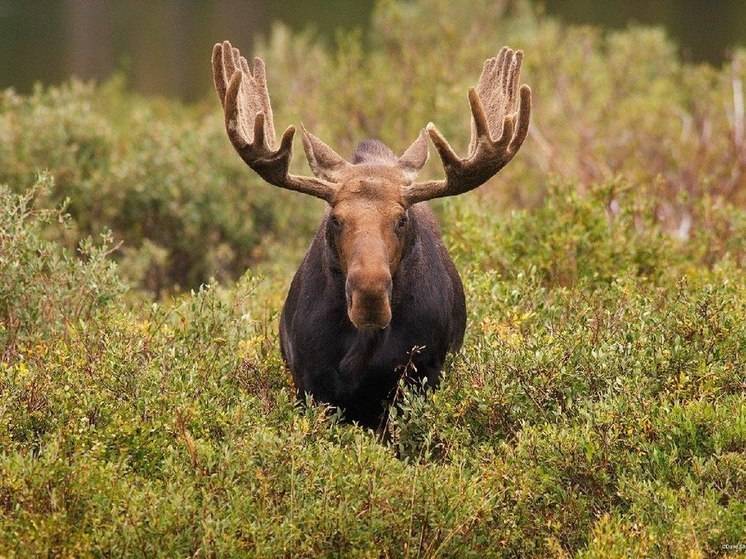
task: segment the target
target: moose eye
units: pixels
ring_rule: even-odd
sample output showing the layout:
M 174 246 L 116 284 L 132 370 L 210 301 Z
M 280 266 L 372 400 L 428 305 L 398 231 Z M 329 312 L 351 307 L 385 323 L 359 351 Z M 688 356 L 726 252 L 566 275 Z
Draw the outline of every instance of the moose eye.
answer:
M 408 221 L 408 217 L 406 213 L 400 216 L 397 222 L 396 226 L 398 230 L 402 229 L 407 225 Z

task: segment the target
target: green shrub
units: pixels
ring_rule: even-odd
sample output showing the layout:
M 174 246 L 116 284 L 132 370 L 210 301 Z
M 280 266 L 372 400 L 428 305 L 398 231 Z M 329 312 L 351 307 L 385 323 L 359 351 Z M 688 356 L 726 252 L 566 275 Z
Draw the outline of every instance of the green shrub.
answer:
M 34 200 L 48 192 L 52 184 L 49 177 L 42 175 L 31 189 L 21 195 L 12 194 L 6 186 L 0 186 L 0 347 L 2 359 L 12 359 L 20 344 L 31 343 L 39 339 L 63 334 L 68 325 L 90 318 L 123 293 L 124 289 L 114 264 L 107 258 L 112 249 L 110 235 L 103 235 L 101 244 L 96 244 L 89 238 L 81 242 L 78 258 L 58 244 L 44 238 L 43 234 L 49 224 L 53 224 L 63 233 L 68 220 L 62 209 L 48 210 L 34 208 Z
M 110 230 L 116 242 L 123 241 L 122 264 L 127 278 L 158 296 L 183 288 L 197 287 L 211 278 L 233 279 L 262 256 L 263 238 L 287 228 L 278 210 L 290 195 L 265 186 L 230 151 L 222 125 L 215 113 L 206 118 L 193 109 L 136 98 L 124 93 L 118 81 L 102 86 L 73 82 L 58 88 L 40 89 L 26 99 L 7 91 L 0 97 L 0 136 L 4 139 L 0 154 L 0 180 L 21 191 L 39 169 L 48 169 L 56 184 L 48 193 L 48 208 L 66 201 L 73 228 L 66 230 L 60 240 L 73 250 L 83 238 Z
M 635 555 L 713 556 L 742 540 L 746 524 L 745 489 L 746 409 L 742 371 L 746 332 L 746 280 L 730 257 L 704 264 L 693 249 L 623 217 L 610 226 L 603 205 L 573 194 L 570 186 L 556 188 L 537 211 L 504 216 L 500 222 L 476 204 L 447 208 L 449 243 L 463 271 L 470 311 L 466 347 L 450 360 L 442 388 L 431 394 L 403 387 L 383 440 L 315 407 L 298 408 L 278 352 L 277 315 L 291 270 L 290 265 L 265 266 L 265 279 L 248 276 L 231 289 L 212 285 L 172 301 L 149 305 L 124 297 L 104 254 L 86 261 L 45 257 L 50 273 L 37 282 L 50 297 L 58 318 L 41 323 L 31 311 L 41 295 L 16 301 L 13 313 L 23 319 L 16 342 L 0 366 L 0 546 L 5 555 L 137 555 L 374 556 L 407 554 L 459 556 Z M 15 262 L 2 273 L 32 273 L 35 247 L 58 247 L 38 237 L 46 211 L 13 221 L 14 208 L 30 206 L 30 196 L 4 194 L 5 230 L 13 230 Z M 67 291 L 70 285 L 109 286 L 73 321 L 62 313 L 87 291 Z M 556 278 L 547 263 L 565 257 L 566 246 L 579 247 L 572 274 Z M 470 253 L 462 241 L 488 248 Z M 501 253 L 511 265 L 495 266 Z

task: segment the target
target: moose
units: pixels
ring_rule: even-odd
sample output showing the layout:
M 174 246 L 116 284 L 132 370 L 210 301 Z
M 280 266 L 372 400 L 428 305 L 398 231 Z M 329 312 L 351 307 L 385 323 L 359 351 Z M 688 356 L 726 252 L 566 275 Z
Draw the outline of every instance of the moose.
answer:
M 436 198 L 461 194 L 477 188 L 496 174 L 514 157 L 527 136 L 531 109 L 531 88 L 519 84 L 523 52 L 505 47 L 485 62 L 477 86 L 467 91 L 471 112 L 471 137 L 466 157 L 460 157 L 431 122 L 399 158 L 383 142 L 367 139 L 358 144 L 349 162 L 301 125 L 303 145 L 313 177 L 289 173 L 295 127 L 289 126 L 277 142 L 263 59 L 256 57 L 251 64 L 227 41 L 214 45 L 212 57 L 214 84 L 223 109 L 227 136 L 242 160 L 267 183 L 323 199 L 329 207 L 291 284 L 280 318 L 280 351 L 292 375 L 299 398 L 309 393 L 315 400 L 342 408 L 345 419 L 373 429 L 381 424 L 406 365 L 410 379 L 437 388 L 447 352 L 460 349 L 466 328 L 465 293 L 458 273 L 442 241 L 437 221 L 426 201 Z M 428 160 L 428 136 L 440 156 L 445 176 L 442 180 L 416 181 L 417 175 Z

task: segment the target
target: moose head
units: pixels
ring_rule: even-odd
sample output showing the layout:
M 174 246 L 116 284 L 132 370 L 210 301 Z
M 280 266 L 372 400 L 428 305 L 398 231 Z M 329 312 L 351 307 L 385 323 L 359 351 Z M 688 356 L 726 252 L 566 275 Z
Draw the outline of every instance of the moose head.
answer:
M 290 125 L 277 141 L 264 64 L 261 58 L 254 58 L 252 65 L 227 41 L 214 46 L 212 58 L 214 83 L 224 110 L 226 131 L 232 144 L 245 163 L 270 184 L 323 199 L 331 207 L 325 222 L 325 235 L 332 252 L 332 265 L 344 275 L 347 313 L 352 324 L 359 329 L 384 329 L 391 321 L 392 279 L 412 238 L 409 215 L 412 205 L 435 198 L 462 194 L 483 184 L 514 157 L 527 135 L 531 106 L 531 92 L 527 85 L 518 86 L 523 53 L 504 46 L 497 56 L 486 60 L 477 86 L 467 91 L 471 114 L 471 138 L 466 156 L 461 158 L 431 122 L 398 158 L 379 141 L 365 141 L 360 144 L 352 161 L 348 161 L 303 127 L 302 132 L 304 150 L 314 177 L 293 175 L 289 172 L 295 128 Z M 417 181 L 417 175 L 428 159 L 428 135 L 438 151 L 445 175 L 441 180 Z

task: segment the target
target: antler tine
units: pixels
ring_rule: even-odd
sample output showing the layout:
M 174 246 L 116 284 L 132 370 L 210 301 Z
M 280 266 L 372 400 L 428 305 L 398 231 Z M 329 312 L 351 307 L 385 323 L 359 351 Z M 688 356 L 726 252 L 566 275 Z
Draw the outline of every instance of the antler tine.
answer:
M 214 45 L 212 55 L 212 65 L 214 86 L 220 102 L 223 107 L 225 103 L 225 96 L 227 89 L 227 80 L 225 75 L 222 57 L 222 44 L 218 43 Z
M 469 89 L 468 98 L 471 110 L 471 136 L 467 156 L 461 159 L 436 127 L 430 122 L 426 128 L 441 158 L 446 176 L 445 180 L 421 182 L 405 187 L 403 195 L 410 204 L 434 198 L 459 194 L 478 187 L 502 169 L 515 155 L 525 139 L 528 131 L 531 107 L 531 91 L 527 85 L 518 86 L 523 56 L 522 52 L 503 47 L 496 56 L 485 61 L 477 86 Z
M 289 171 L 295 127 L 289 125 L 277 146 L 271 103 L 267 86 L 265 65 L 261 58 L 254 58 L 253 69 L 248 62 L 229 41 L 214 45 L 212 56 L 212 65 L 215 88 L 224 110 L 226 131 L 233 146 L 245 162 L 266 181 L 276 186 L 305 193 L 330 201 L 335 191 L 334 185 L 319 178 L 290 175 Z
M 273 119 L 273 115 L 266 79 L 266 70 L 264 62 L 261 58 L 255 57 L 252 75 L 255 81 L 260 98 L 260 103 L 264 113 L 267 125 L 267 139 L 270 145 L 274 145 L 275 139 L 275 131 Z M 248 70 L 249 66 L 245 58 L 241 57 L 242 62 L 242 66 Z

